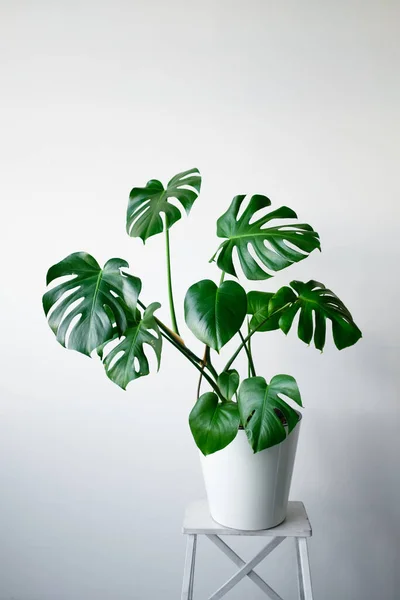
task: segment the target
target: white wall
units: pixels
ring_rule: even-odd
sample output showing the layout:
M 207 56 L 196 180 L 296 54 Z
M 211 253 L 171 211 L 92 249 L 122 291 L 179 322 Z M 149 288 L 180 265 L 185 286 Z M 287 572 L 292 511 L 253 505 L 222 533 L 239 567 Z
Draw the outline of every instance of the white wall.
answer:
M 258 366 L 266 377 L 282 371 L 296 376 L 307 404 L 291 497 L 305 501 L 315 530 L 310 547 L 316 599 L 393 600 L 398 597 L 399 522 L 398 300 L 399 146 L 399 4 L 394 1 L 300 2 L 236 1 L 20 1 L 2 0 L 0 21 L 1 101 L 0 123 L 1 263 L 0 600 L 174 600 L 179 597 L 185 544 L 179 531 L 185 503 L 204 494 L 196 451 L 187 426 L 187 416 L 194 399 L 197 378 L 190 366 L 166 347 L 160 375 L 136 381 L 125 394 L 104 377 L 100 363 L 59 347 L 46 324 L 41 307 L 46 268 L 71 252 L 85 249 L 102 261 L 113 256 L 125 257 L 144 282 L 143 299 L 166 301 L 162 237 L 151 239 L 145 249 L 123 231 L 128 190 L 153 178 L 166 179 L 181 170 L 197 165 L 203 174 L 203 191 L 189 219 L 173 228 L 174 273 L 181 318 L 183 294 L 192 282 L 218 273 L 207 261 L 216 248 L 215 221 L 236 193 L 267 193 L 276 206 L 287 203 L 320 232 L 324 250 L 265 284 L 264 289 L 274 289 L 292 279 L 321 279 L 336 291 L 352 310 L 365 338 L 355 347 L 338 354 L 330 345 L 323 354 L 277 332 L 257 338 Z M 206 597 L 233 571 L 227 560 L 205 541 L 199 547 L 198 598 Z M 261 570 L 286 599 L 296 599 L 293 549 L 284 544 Z M 251 582 L 245 582 L 230 597 L 262 598 Z M 258 543 L 237 544 L 249 557 Z

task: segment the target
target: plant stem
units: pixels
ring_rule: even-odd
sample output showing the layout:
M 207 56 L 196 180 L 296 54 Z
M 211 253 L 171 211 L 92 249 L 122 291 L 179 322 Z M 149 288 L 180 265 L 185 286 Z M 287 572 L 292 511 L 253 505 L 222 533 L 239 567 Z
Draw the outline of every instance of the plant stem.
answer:
M 202 365 L 202 369 L 199 377 L 197 389 L 197 393 L 196 398 L 198 399 L 200 396 L 201 386 L 204 370 L 207 360 L 208 349 L 209 349 L 207 345 L 206 344 L 205 348 Z
M 201 389 L 202 374 L 205 368 L 207 368 L 213 376 L 216 381 L 218 378 L 218 374 L 212 364 L 210 354 L 210 347 L 207 345 L 205 345 L 204 353 L 203 358 L 201 362 L 202 369 L 202 373 L 201 372 L 198 384 L 198 390 L 197 397 L 199 397 L 200 387 Z
M 249 377 L 252 376 L 256 376 L 256 373 L 254 364 L 250 349 L 246 343 L 242 333 L 239 330 L 239 335 L 242 341 L 243 346 L 247 355 L 248 361 L 249 373 Z
M 174 332 L 160 320 L 155 316 L 154 318 L 161 330 L 165 332 L 169 336 L 175 340 L 185 351 L 188 354 L 196 361 L 200 364 L 203 360 L 190 350 L 185 344 L 183 340 L 179 335 Z M 145 304 L 143 304 L 138 298 L 137 302 L 140 307 L 144 310 L 148 309 Z
M 254 369 L 254 373 L 255 371 L 254 361 L 252 353 L 252 343 L 251 337 L 248 341 L 248 349 L 253 362 Z M 251 330 L 250 327 L 250 321 L 248 316 L 247 319 L 247 333 L 249 334 Z M 250 370 L 250 364 L 249 366 L 249 372 Z
M 225 271 L 222 271 L 221 274 L 219 285 L 221 285 L 223 283 L 225 275 Z
M 240 345 L 229 360 L 225 366 L 223 370 L 224 371 L 228 370 L 242 349 L 254 334 L 270 319 L 277 314 L 281 312 L 291 304 L 289 302 L 282 307 L 271 314 L 262 321 L 260 322 L 258 326 L 254 329 L 245 337 Z
M 214 377 L 216 381 L 218 377 L 218 374 L 213 365 L 211 360 L 210 347 L 206 346 L 205 350 L 206 354 L 206 359 L 205 366 L 213 376 Z
M 155 320 L 162 331 L 170 338 L 176 343 L 178 348 L 181 349 L 182 353 L 189 357 L 193 360 L 198 364 L 203 364 L 203 360 L 199 357 L 191 350 L 187 347 L 181 337 L 176 334 L 172 331 L 161 321 L 155 316 Z M 209 359 L 204 366 L 205 366 L 214 378 L 216 380 L 218 376 L 217 372 L 212 365 Z M 144 306 L 141 302 L 142 309 Z
M 184 349 L 174 338 L 170 337 L 164 332 L 162 330 L 161 335 L 166 339 L 180 352 L 186 357 L 189 361 L 202 375 L 207 381 L 221 400 L 224 401 L 224 399 L 217 385 L 214 381 L 208 374 L 204 372 L 204 366 L 201 366 L 186 353 Z
M 247 354 L 251 353 L 251 340 L 250 338 L 246 346 L 247 350 Z M 250 362 L 248 359 L 248 377 L 251 377 L 252 373 L 251 372 Z M 247 334 L 250 333 L 249 318 L 248 320 L 248 316 L 246 320 L 247 322 Z
M 174 332 L 179 335 L 179 331 L 177 323 L 174 303 L 172 287 L 171 261 L 170 250 L 169 230 L 168 225 L 168 219 L 165 213 L 165 229 L 166 249 L 167 271 L 168 296 L 171 316 L 172 328 Z

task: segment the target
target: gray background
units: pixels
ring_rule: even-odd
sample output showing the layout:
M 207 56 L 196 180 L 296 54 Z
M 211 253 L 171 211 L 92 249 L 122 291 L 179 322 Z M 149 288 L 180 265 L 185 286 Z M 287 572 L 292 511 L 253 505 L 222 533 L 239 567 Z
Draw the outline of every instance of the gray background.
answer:
M 61 349 L 45 323 L 40 302 L 47 267 L 73 251 L 86 250 L 102 262 L 113 256 L 125 257 L 144 282 L 143 301 L 162 300 L 167 321 L 163 238 L 159 236 L 144 246 L 124 233 L 126 201 L 130 188 L 153 178 L 167 179 L 178 171 L 197 165 L 203 174 L 203 189 L 189 219 L 174 226 L 172 237 L 176 294 L 182 321 L 182 299 L 188 286 L 203 277 L 217 278 L 217 269 L 207 262 L 217 245 L 214 223 L 236 193 L 267 193 L 276 207 L 286 203 L 320 232 L 324 250 L 255 289 L 274 289 L 292 279 L 320 279 L 331 287 L 348 303 L 365 335 L 356 347 L 338 354 L 329 343 L 324 355 L 277 331 L 256 340 L 258 369 L 267 377 L 285 371 L 297 377 L 306 406 L 291 496 L 306 502 L 315 531 L 310 547 L 316 600 L 393 600 L 398 597 L 399 521 L 398 300 L 399 138 L 399 2 L 140 1 L 1 2 L 0 47 L 1 74 L 0 151 L 1 165 L 1 266 L 0 600 L 176 600 L 179 596 L 185 544 L 179 531 L 185 503 L 204 494 L 197 453 L 187 426 L 187 416 L 194 399 L 197 378 L 190 365 L 166 347 L 160 375 L 136 381 L 124 394 L 103 375 L 101 363 Z M 229 561 L 205 540 L 199 547 L 198 598 L 206 597 L 233 572 Z M 287 600 L 296 598 L 293 548 L 285 542 L 260 570 Z M 231 599 L 263 597 L 249 581 L 231 593 Z M 240 540 L 235 545 L 248 558 L 261 544 Z

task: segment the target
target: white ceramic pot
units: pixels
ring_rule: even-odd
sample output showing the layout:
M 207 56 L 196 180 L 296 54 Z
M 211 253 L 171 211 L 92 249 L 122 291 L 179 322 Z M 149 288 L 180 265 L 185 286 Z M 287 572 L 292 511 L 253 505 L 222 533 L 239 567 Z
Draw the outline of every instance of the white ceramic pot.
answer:
M 222 450 L 207 456 L 201 455 L 201 461 L 210 512 L 213 519 L 220 524 L 227 527 L 242 530 L 256 530 L 272 528 L 285 520 L 289 493 L 301 421 L 297 425 L 282 443 L 254 454 L 249 444 L 244 429 L 239 431 L 234 441 Z

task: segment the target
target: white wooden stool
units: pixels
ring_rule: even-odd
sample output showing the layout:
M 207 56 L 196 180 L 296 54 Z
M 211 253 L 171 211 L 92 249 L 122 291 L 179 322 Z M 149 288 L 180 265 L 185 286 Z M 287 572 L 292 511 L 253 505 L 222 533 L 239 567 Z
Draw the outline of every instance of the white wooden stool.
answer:
M 312 530 L 303 502 L 293 501 L 289 502 L 286 521 L 274 528 L 256 531 L 244 531 L 227 528 L 213 521 L 209 513 L 207 500 L 200 500 L 189 505 L 186 511 L 183 527 L 183 532 L 187 537 L 187 547 L 181 600 L 193 600 L 197 535 L 204 535 L 212 542 L 240 568 L 232 577 L 213 594 L 209 598 L 209 600 L 217 600 L 221 598 L 246 576 L 266 594 L 271 600 L 282 600 L 281 596 L 274 591 L 253 569 L 279 545 L 287 538 L 295 538 L 298 568 L 299 600 L 313 600 L 307 542 L 307 538 L 312 535 Z M 221 535 L 252 536 L 259 536 L 272 538 L 266 546 L 251 560 L 247 563 L 220 538 Z

